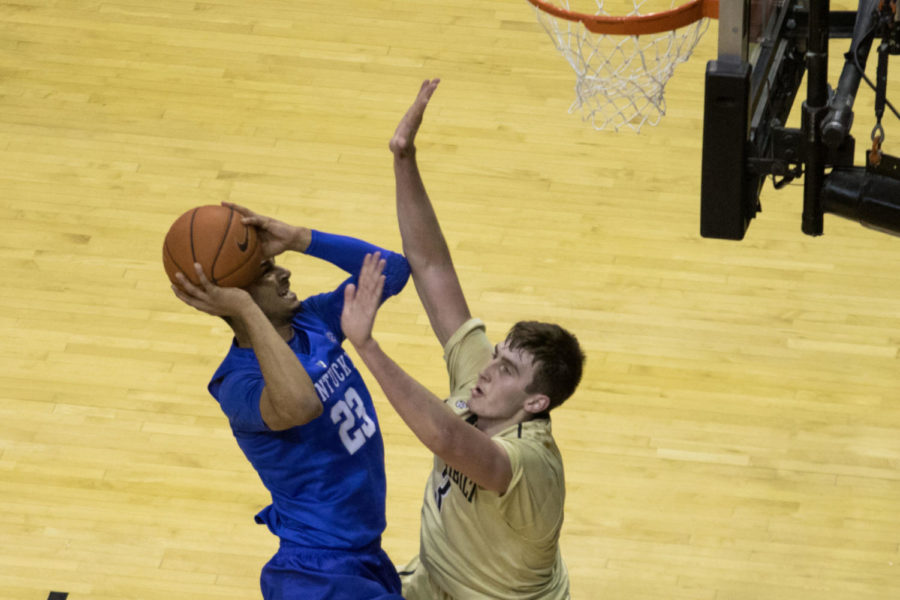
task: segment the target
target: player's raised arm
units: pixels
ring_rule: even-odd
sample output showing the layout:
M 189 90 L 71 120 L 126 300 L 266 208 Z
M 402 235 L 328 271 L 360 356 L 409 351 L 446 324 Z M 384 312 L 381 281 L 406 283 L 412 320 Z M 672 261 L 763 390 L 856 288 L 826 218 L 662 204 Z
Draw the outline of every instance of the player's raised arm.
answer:
M 410 265 L 415 286 L 436 335 L 443 346 L 458 327 L 470 318 L 470 313 L 444 237 L 417 166 L 414 141 L 428 103 L 438 84 L 438 78 L 423 83 L 414 102 L 399 123 L 389 145 L 394 155 L 394 167 L 396 183 L 396 206 L 404 253 Z
M 438 398 L 405 371 L 384 352 L 371 334 L 384 283 L 384 261 L 376 254 L 366 256 L 356 285 L 350 284 L 346 287 L 341 323 L 345 335 L 379 383 L 392 406 L 421 442 L 440 458 L 482 487 L 500 493 L 506 492 L 512 477 L 511 463 L 506 450 L 483 432 L 457 416 Z

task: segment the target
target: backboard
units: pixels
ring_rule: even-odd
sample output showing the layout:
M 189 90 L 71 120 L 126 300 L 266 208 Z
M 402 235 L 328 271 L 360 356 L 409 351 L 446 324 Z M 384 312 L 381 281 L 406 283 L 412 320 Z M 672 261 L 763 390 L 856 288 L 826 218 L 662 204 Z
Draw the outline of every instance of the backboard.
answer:
M 772 121 L 785 123 L 805 70 L 806 37 L 798 35 L 798 15 L 805 14 L 804 0 L 732 0 L 720 3 L 718 56 L 707 64 L 704 110 L 703 158 L 701 188 L 701 236 L 739 240 L 760 208 L 759 195 L 766 174 L 758 163 L 774 157 Z

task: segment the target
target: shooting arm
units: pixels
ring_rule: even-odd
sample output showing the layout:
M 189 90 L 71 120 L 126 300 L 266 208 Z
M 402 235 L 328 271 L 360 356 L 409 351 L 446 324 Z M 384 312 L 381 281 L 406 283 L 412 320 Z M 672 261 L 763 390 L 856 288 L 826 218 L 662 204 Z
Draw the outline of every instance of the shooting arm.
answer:
M 260 366 L 265 383 L 260 399 L 260 413 L 266 425 L 273 430 L 281 430 L 306 423 L 322 413 L 321 402 L 307 373 L 293 352 L 246 290 L 238 288 L 219 287 L 208 281 L 199 264 L 194 264 L 200 284 L 195 286 L 181 272 L 176 275 L 180 286 L 172 286 L 173 291 L 179 299 L 196 309 L 211 315 L 221 316 L 230 320 L 238 338 L 245 334 Z
M 305 424 L 322 414 L 322 405 L 310 378 L 295 354 L 274 328 L 261 310 L 255 303 L 251 302 L 238 316 L 244 326 L 261 369 L 265 383 L 260 399 L 260 413 L 265 423 L 270 429 L 278 431 Z

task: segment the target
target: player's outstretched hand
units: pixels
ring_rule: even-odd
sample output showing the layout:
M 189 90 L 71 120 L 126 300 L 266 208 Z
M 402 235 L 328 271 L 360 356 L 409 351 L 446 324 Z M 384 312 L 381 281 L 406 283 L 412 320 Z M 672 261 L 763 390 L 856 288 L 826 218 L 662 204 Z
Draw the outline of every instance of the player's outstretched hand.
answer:
M 348 284 L 345 289 L 344 305 L 341 317 L 341 324 L 345 337 L 358 349 L 372 339 L 372 331 L 375 318 L 380 303 L 385 280 L 384 271 L 386 261 L 380 257 L 380 252 L 366 255 L 359 275 L 357 284 Z
M 309 239 L 304 239 L 304 233 L 308 233 L 308 230 L 285 223 L 276 219 L 258 214 L 243 206 L 228 202 L 222 202 L 222 205 L 233 209 L 242 216 L 242 222 L 246 225 L 255 226 L 257 229 L 263 253 L 266 258 L 271 258 L 279 255 L 287 250 L 305 251 L 309 243 Z
M 431 97 L 439 83 L 440 79 L 431 79 L 423 82 L 416 98 L 399 123 L 389 143 L 389 147 L 396 157 L 403 158 L 414 151 L 414 140 L 423 118 L 424 112 Z
M 233 287 L 220 287 L 210 282 L 205 275 L 200 264 L 195 262 L 194 267 L 200 282 L 200 286 L 192 284 L 181 272 L 175 274 L 180 286 L 173 285 L 172 288 L 176 296 L 191 307 L 214 316 L 239 316 L 241 311 L 254 303 L 252 297 L 244 289 Z

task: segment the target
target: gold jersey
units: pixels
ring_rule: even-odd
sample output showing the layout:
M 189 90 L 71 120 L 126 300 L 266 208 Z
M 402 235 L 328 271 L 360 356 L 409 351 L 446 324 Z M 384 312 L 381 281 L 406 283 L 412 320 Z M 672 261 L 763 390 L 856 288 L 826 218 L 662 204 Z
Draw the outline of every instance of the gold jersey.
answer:
M 477 599 L 562 600 L 569 598 L 568 574 L 559 550 L 558 540 L 563 520 L 565 488 L 561 456 L 552 436 L 549 419 L 535 419 L 508 428 L 491 438 L 508 452 L 512 469 L 512 479 L 506 492 L 502 495 L 480 487 L 436 456 L 426 487 L 421 517 L 420 554 L 401 570 L 404 597 L 408 600 L 473 600 Z M 486 337 L 484 323 L 473 318 L 455 332 L 444 349 L 449 373 L 451 393 L 446 402 L 460 418 L 473 420 L 466 404 L 479 373 L 491 359 L 493 347 Z

